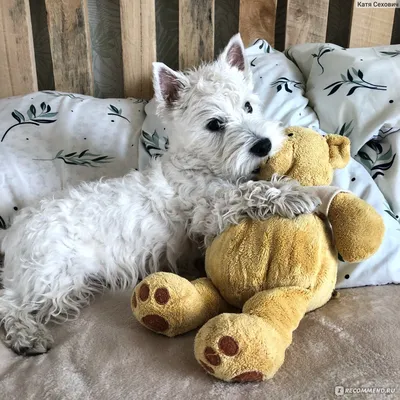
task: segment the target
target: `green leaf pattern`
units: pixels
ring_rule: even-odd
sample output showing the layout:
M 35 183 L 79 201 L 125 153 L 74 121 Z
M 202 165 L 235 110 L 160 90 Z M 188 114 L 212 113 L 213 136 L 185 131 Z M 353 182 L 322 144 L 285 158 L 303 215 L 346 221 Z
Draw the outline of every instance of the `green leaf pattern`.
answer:
M 44 102 L 40 104 L 41 113 L 37 115 L 36 107 L 32 103 L 26 112 L 27 118 L 18 110 L 11 111 L 11 116 L 18 122 L 10 126 L 4 133 L 1 138 L 0 142 L 3 142 L 10 131 L 14 128 L 21 125 L 31 125 L 50 124 L 56 122 L 56 119 L 53 118 L 57 116 L 58 112 L 51 112 L 51 107 Z
M 53 161 L 57 159 L 62 160 L 66 164 L 79 166 L 92 167 L 98 167 L 104 164 L 110 163 L 114 158 L 106 155 L 96 154 L 89 152 L 89 148 L 79 152 L 76 151 L 64 154 L 64 150 L 60 150 L 53 158 L 49 159 L 34 159 L 37 161 Z
M 167 137 L 163 136 L 162 139 L 164 140 L 160 140 L 160 136 L 155 129 L 152 135 L 142 130 L 142 142 L 147 153 L 152 157 L 156 158 L 163 155 L 167 151 L 169 147 L 169 141 Z
M 125 120 L 129 122 L 130 124 L 130 120 L 124 116 L 122 114 L 122 109 L 115 106 L 111 104 L 110 104 L 108 108 L 109 111 L 111 111 L 107 113 L 109 114 L 107 115 L 116 116 Z
M 347 91 L 347 96 L 351 96 L 357 89 L 362 88 L 373 90 L 383 91 L 387 91 L 387 86 L 383 85 L 374 84 L 369 82 L 364 79 L 364 73 L 359 69 L 352 68 L 352 70 L 350 73 L 350 69 L 347 69 L 346 76 L 342 73 L 340 74 L 341 80 L 333 83 L 325 87 L 324 90 L 330 89 L 328 96 L 335 94 L 341 87 L 346 85 L 351 86 L 348 92 Z
M 377 137 L 368 141 L 366 145 L 358 152 L 356 156 L 359 160 L 371 174 L 373 179 L 375 179 L 380 176 L 384 176 L 386 171 L 390 169 L 393 165 L 396 158 L 397 154 L 393 152 L 392 145 Z

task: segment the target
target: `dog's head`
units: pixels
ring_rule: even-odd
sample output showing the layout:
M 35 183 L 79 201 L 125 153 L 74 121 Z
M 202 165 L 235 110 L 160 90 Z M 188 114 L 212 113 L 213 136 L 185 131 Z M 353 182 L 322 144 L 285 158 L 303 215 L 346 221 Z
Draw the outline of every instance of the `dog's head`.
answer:
M 158 112 L 165 122 L 173 124 L 174 128 L 170 140 L 170 151 L 188 151 L 193 153 L 217 175 L 229 179 L 236 179 L 250 176 L 263 160 L 272 155 L 279 149 L 284 139 L 283 131 L 277 122 L 268 122 L 263 119 L 258 96 L 254 94 L 251 71 L 245 56 L 243 43 L 239 34 L 234 36 L 215 62 L 203 65 L 196 69 L 185 72 L 174 71 L 161 63 L 153 63 L 154 85 Z

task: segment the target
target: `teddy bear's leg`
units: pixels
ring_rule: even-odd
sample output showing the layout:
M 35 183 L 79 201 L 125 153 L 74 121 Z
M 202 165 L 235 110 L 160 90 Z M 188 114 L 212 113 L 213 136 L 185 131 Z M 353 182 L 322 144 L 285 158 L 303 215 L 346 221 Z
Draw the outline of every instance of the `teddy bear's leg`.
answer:
M 131 304 L 133 312 L 138 321 L 151 330 L 171 337 L 185 333 L 198 327 L 205 323 L 206 321 L 222 312 L 228 310 L 228 306 L 212 283 L 208 278 L 201 278 L 191 282 L 173 273 L 159 272 L 150 275 L 137 285 L 132 295 Z
M 281 366 L 284 360 L 285 351 L 292 341 L 292 333 L 297 327 L 307 310 L 311 295 L 309 290 L 299 287 L 284 287 L 264 291 L 256 294 L 245 303 L 242 314 L 222 314 L 208 321 L 199 331 L 195 340 L 195 357 L 207 372 L 222 380 L 243 382 L 258 381 L 271 378 Z

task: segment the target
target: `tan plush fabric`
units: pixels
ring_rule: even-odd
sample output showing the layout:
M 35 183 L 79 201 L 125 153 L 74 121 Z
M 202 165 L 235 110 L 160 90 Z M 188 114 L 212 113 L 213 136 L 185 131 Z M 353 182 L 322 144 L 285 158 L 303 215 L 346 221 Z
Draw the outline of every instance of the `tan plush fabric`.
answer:
M 271 379 L 283 364 L 286 351 L 292 341 L 292 335 L 306 313 L 322 306 L 330 300 L 334 289 L 337 275 L 338 251 L 345 260 L 359 261 L 373 255 L 380 246 L 384 232 L 383 221 L 379 214 L 365 202 L 350 193 L 343 193 L 326 185 L 330 183 L 334 169 L 344 167 L 350 159 L 350 141 L 341 135 L 329 135 L 323 137 L 311 129 L 292 127 L 285 130 L 287 138 L 282 149 L 261 166 L 260 174 L 267 178 L 277 172 L 298 179 L 303 185 L 314 186 L 314 192 L 322 192 L 324 216 L 319 212 L 290 219 L 273 216 L 265 221 L 253 221 L 249 219 L 230 227 L 215 239 L 206 251 L 205 269 L 208 278 L 190 282 L 171 273 L 158 272 L 146 277 L 135 289 L 132 299 L 132 310 L 138 321 L 151 330 L 170 337 L 187 332 L 202 325 L 195 338 L 194 347 L 195 356 L 201 366 L 211 375 L 227 382 L 252 382 Z M 371 241 L 368 236 L 371 229 L 380 237 Z M 227 312 L 226 303 L 237 308 L 236 312 Z
M 338 399 L 334 394 L 335 385 L 396 388 L 398 392 L 391 396 L 355 395 L 343 398 L 397 399 L 400 395 L 400 315 L 399 310 L 400 286 L 384 286 L 341 290 L 339 298 L 331 301 L 322 308 L 306 315 L 295 332 L 292 346 L 287 350 L 285 362 L 272 380 L 255 384 L 235 384 L 218 381 L 206 374 L 194 358 L 193 351 L 194 332 L 174 338 L 154 334 L 140 325 L 132 315 L 130 307 L 130 292 L 99 297 L 89 308 L 84 309 L 80 318 L 64 325 L 51 327 L 57 343 L 48 354 L 29 358 L 17 357 L 0 342 L 0 399 L 5 400 L 84 400 L 88 399 L 101 400 L 149 400 L 158 399 L 223 400 Z

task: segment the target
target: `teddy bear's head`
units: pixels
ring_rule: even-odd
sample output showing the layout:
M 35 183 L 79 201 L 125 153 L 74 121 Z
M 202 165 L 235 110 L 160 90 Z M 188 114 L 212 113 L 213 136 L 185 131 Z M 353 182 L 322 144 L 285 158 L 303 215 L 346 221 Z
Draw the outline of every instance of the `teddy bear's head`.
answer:
M 269 159 L 261 166 L 259 175 L 261 179 L 269 180 L 274 173 L 288 176 L 299 181 L 302 185 L 307 186 L 328 185 L 332 182 L 334 169 L 345 167 L 350 159 L 350 143 L 349 139 L 343 136 L 332 134 L 323 136 L 312 130 L 307 128 L 297 127 L 290 127 L 285 130 L 287 139 L 279 152 Z

